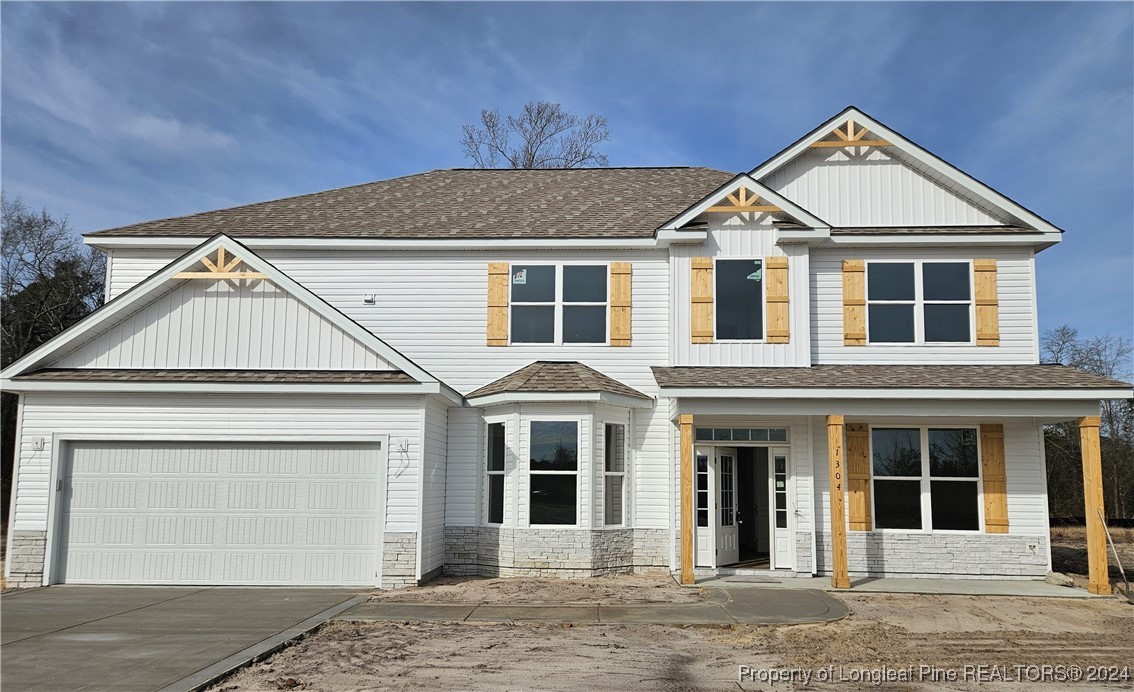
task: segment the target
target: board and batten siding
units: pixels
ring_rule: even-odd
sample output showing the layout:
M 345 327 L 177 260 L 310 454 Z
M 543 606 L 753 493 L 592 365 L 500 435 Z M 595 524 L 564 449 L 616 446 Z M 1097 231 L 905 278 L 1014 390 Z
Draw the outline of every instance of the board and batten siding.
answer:
M 810 293 L 812 318 L 811 359 L 814 364 L 842 364 L 865 363 L 890 364 L 1033 364 L 1039 362 L 1034 294 L 1034 255 L 1032 249 L 998 248 L 963 249 L 943 248 L 907 249 L 891 248 L 849 249 L 814 250 L 811 259 Z M 978 346 L 974 338 L 973 344 L 918 345 L 914 344 L 871 344 L 848 346 L 844 344 L 843 259 L 882 260 L 970 261 L 979 258 L 997 259 L 997 286 L 1000 340 L 998 347 Z
M 419 579 L 434 570 L 442 567 L 444 559 L 444 540 L 446 481 L 448 450 L 448 417 L 449 409 L 433 398 L 424 396 L 422 404 L 422 455 L 421 530 L 419 534 L 420 548 L 418 552 L 420 567 Z
M 422 427 L 420 397 L 336 396 L 331 397 L 273 396 L 229 394 L 225 396 L 181 394 L 174 396 L 123 394 L 36 394 L 23 394 L 22 420 L 18 449 L 13 531 L 46 531 L 51 459 L 54 455 L 53 436 L 59 434 L 87 439 L 221 441 L 226 439 L 270 443 L 285 439 L 320 438 L 345 442 L 370 440 L 376 435 L 390 435 L 386 484 L 386 531 L 417 532 Z M 35 450 L 37 437 L 43 440 L 43 449 Z
M 85 368 L 162 368 L 390 370 L 390 366 L 383 358 L 287 292 L 264 280 L 230 282 L 182 280 L 133 313 L 53 363 L 54 367 Z
M 868 149 L 865 154 L 852 156 L 848 150 L 822 148 L 810 150 L 760 181 L 834 227 L 969 225 L 999 225 L 1002 221 L 928 171 L 923 172 L 895 158 L 885 149 Z
M 1041 427 L 1028 420 L 1011 419 L 916 418 L 874 419 L 852 418 L 848 422 L 867 422 L 873 425 L 889 427 L 916 427 L 920 426 L 977 428 L 981 423 L 1002 423 L 1004 427 L 1004 443 L 1008 509 L 1008 534 L 1046 536 L 1048 531 L 1048 507 L 1043 452 L 1041 446 Z M 829 532 L 829 476 L 827 460 L 825 417 L 812 417 L 814 458 L 822 463 L 815 463 L 815 516 L 819 532 Z
M 803 245 L 777 246 L 774 241 L 775 228 L 766 216 L 754 224 L 737 220 L 711 221 L 707 241 L 702 245 L 675 245 L 671 247 L 670 285 L 672 309 L 670 340 L 671 364 L 681 366 L 807 366 L 811 364 L 808 323 L 808 283 L 809 263 L 808 248 Z M 740 342 L 692 343 L 691 326 L 691 262 L 693 257 L 709 257 L 717 259 L 764 259 L 768 257 L 788 257 L 789 343 Z M 765 333 L 768 326 L 765 302 Z

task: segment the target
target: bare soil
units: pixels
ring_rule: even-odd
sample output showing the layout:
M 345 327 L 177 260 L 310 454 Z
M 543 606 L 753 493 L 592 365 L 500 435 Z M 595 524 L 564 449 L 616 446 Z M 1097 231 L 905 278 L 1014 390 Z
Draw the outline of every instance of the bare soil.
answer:
M 1051 527 L 1051 546 L 1053 571 L 1064 573 L 1072 578 L 1077 586 L 1085 588 L 1087 584 L 1088 566 L 1086 544 L 1085 527 L 1079 526 Z M 1134 582 L 1134 528 L 1111 528 L 1110 533 L 1127 578 Z M 1119 567 L 1108 543 L 1107 550 L 1109 569 L 1111 580 L 1116 586 L 1122 583 Z
M 411 603 L 505 603 L 528 604 L 552 603 L 565 604 L 578 603 L 603 604 L 684 603 L 704 601 L 710 593 L 702 588 L 681 588 L 667 574 L 636 574 L 572 580 L 566 579 L 443 577 L 430 581 L 425 586 L 402 589 L 376 591 L 371 594 L 372 599 Z
M 810 671 L 834 665 L 840 677 L 853 676 L 855 671 L 925 665 L 961 671 L 965 665 L 1016 665 L 1045 664 L 1130 666 L 1134 676 L 1134 607 L 1116 599 L 1064 599 L 876 594 L 838 594 L 852 609 L 849 618 L 820 625 L 692 627 L 629 625 L 566 626 L 529 624 L 421 623 L 333 623 L 275 655 L 244 670 L 213 688 L 225 692 L 249 690 L 417 690 L 647 690 L 748 689 L 752 690 L 853 689 L 871 685 L 851 682 L 796 684 L 738 680 L 739 666 L 783 670 L 789 667 Z M 882 689 L 975 689 L 978 685 L 965 681 L 943 685 L 939 682 L 883 684 Z M 1029 686 L 1018 683 L 979 686 L 1022 691 Z M 512 579 L 519 592 L 531 580 Z M 1092 690 L 1107 686 L 1096 683 L 1079 687 Z M 1132 687 L 1134 680 L 1111 687 Z

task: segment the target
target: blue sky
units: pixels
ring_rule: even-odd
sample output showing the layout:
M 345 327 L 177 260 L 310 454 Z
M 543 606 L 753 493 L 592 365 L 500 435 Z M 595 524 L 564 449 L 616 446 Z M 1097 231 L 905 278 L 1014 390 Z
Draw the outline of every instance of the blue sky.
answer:
M 709 4 L 19 3 L 3 3 L 0 174 L 5 192 L 69 217 L 78 232 L 465 164 L 459 144 L 461 123 L 474 121 L 484 106 L 514 112 L 526 99 L 556 100 L 575 113 L 607 116 L 613 137 L 606 149 L 612 165 L 701 165 L 737 171 L 750 169 L 850 103 L 858 106 L 918 143 L 1066 229 L 1065 243 L 1038 256 L 1041 329 L 1067 323 L 1087 334 L 1134 333 L 1134 5 L 1128 3 L 729 3 Z

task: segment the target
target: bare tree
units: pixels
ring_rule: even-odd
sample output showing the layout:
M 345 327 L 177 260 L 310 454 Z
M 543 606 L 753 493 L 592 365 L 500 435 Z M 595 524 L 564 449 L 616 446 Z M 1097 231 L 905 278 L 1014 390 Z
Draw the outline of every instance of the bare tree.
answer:
M 65 219 L 52 216 L 47 210 L 31 211 L 18 199 L 10 200 L 0 192 L 2 219 L 0 227 L 0 366 L 5 367 L 69 327 L 96 309 L 103 301 L 105 269 L 105 256 L 84 246 Z M 0 504 L 7 507 L 14 455 L 13 449 L 17 410 L 17 396 L 5 393 L 0 398 Z M 0 509 L 6 518 L 8 510 Z
M 1129 400 L 1103 400 L 1100 407 L 1100 439 L 1104 490 L 1109 516 L 1124 518 L 1134 516 L 1134 404 Z M 1090 338 L 1080 337 L 1077 330 L 1065 325 L 1044 333 L 1042 341 L 1043 358 L 1046 362 L 1059 363 L 1114 379 L 1129 380 L 1132 372 L 1131 357 L 1134 353 L 1130 339 L 1108 334 Z M 1082 472 L 1078 430 L 1075 422 L 1048 426 L 1045 431 L 1045 444 L 1051 512 L 1061 516 L 1078 516 L 1083 510 Z
M 525 104 L 520 114 L 502 119 L 499 109 L 481 111 L 480 125 L 467 124 L 462 127 L 465 156 L 473 161 L 477 168 L 502 168 L 525 169 L 567 168 L 609 165 L 607 156 L 598 151 L 597 146 L 609 140 L 610 136 L 605 117 L 591 114 L 582 119 L 563 110 L 560 103 L 537 101 Z

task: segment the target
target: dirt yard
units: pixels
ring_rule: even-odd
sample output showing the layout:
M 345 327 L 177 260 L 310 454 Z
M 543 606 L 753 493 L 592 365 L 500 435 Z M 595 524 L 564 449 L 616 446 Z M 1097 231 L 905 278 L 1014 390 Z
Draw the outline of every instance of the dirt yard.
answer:
M 1076 581 L 1076 586 L 1086 588 L 1088 568 L 1085 532 L 1085 527 L 1077 526 L 1058 526 L 1051 529 L 1052 551 L 1052 565 L 1054 571 L 1066 574 Z M 1134 528 L 1111 528 L 1110 532 L 1127 577 L 1134 583 Z M 1121 582 L 1120 572 L 1108 543 L 1107 548 L 1108 560 L 1112 582 Z
M 490 579 L 443 577 L 433 580 L 420 588 L 374 591 L 371 595 L 374 600 L 387 600 L 408 603 L 512 603 L 521 604 L 556 603 L 562 604 L 583 603 L 618 604 L 651 603 L 686 603 L 704 600 L 709 593 L 701 589 L 685 589 L 663 574 L 648 575 L 628 575 L 578 580 L 546 579 L 518 579 L 500 578 Z
M 1129 666 L 1134 677 L 1134 606 L 1110 598 L 1097 600 L 871 594 L 839 594 L 853 612 L 847 619 L 821 625 L 694 627 L 615 625 L 576 626 L 420 623 L 332 623 L 302 641 L 220 683 L 214 690 L 411 690 L 425 688 L 443 690 L 652 690 L 743 689 L 747 690 L 854 689 L 871 686 L 854 677 L 864 670 L 875 676 L 882 670 L 924 665 L 963 672 L 963 665 L 1028 665 Z M 593 588 L 585 581 L 560 583 L 560 592 L 588 601 L 598 592 L 614 602 L 669 592 L 669 585 L 632 578 L 624 595 L 612 581 Z M 737 679 L 741 664 L 756 669 L 813 671 L 831 665 L 835 682 L 804 684 Z M 973 689 L 973 683 L 928 682 L 884 684 L 881 689 Z M 495 595 L 507 591 L 527 592 L 527 580 L 515 579 L 506 589 L 487 586 L 494 580 L 481 580 L 470 589 Z M 457 583 L 437 587 L 461 599 L 468 596 Z M 1026 685 L 1015 683 L 986 686 L 995 689 L 1024 689 Z M 529 596 L 551 587 L 535 582 Z M 1079 687 L 1094 690 L 1105 686 L 1095 683 Z M 1115 688 L 1134 686 L 1132 678 Z M 425 588 L 402 595 L 427 593 Z

